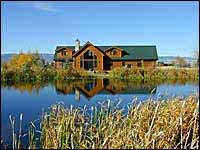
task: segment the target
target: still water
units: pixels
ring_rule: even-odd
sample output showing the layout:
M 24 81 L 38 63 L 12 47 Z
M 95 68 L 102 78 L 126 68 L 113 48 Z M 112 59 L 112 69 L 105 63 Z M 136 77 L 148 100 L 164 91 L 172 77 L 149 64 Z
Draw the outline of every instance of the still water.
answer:
M 28 133 L 28 129 L 30 122 L 35 120 L 34 124 L 39 124 L 39 120 L 43 111 L 46 111 L 53 104 L 61 102 L 67 107 L 73 106 L 76 107 L 87 105 L 87 107 L 96 106 L 108 99 L 115 103 L 116 102 L 121 101 L 119 107 L 123 108 L 130 104 L 133 100 L 140 101 L 145 101 L 150 97 L 155 100 L 165 99 L 178 96 L 183 98 L 192 94 L 198 93 L 199 89 L 199 83 L 183 82 L 178 82 L 155 84 L 147 84 L 143 83 L 137 84 L 130 81 L 122 80 L 112 80 L 99 78 L 97 79 L 77 80 L 73 81 L 57 81 L 54 83 L 39 83 L 35 84 L 31 83 L 8 83 L 1 86 L 1 139 L 8 144 L 12 144 L 12 134 L 11 127 L 9 119 L 9 115 L 15 116 L 15 132 L 18 132 L 19 122 L 19 117 L 22 112 L 23 114 L 22 134 Z M 25 136 L 24 139 L 29 137 Z M 38 128 L 39 131 L 39 125 Z

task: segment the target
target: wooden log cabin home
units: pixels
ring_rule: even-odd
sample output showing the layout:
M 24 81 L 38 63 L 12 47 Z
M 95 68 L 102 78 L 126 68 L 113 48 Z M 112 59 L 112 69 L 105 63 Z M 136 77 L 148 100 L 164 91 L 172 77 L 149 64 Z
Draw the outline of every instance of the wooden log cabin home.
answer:
M 125 67 L 128 68 L 147 68 L 151 69 L 155 68 L 156 64 L 156 62 L 158 59 L 157 53 L 156 46 L 151 46 L 145 45 L 141 46 L 127 45 L 121 46 L 123 45 L 103 46 L 98 46 L 94 45 L 90 42 L 88 42 L 82 46 L 80 46 L 80 41 L 77 39 L 75 42 L 75 46 L 57 46 L 55 52 L 54 59 L 56 68 L 64 68 L 67 66 L 72 65 L 73 68 L 79 70 L 103 71 L 108 71 L 115 68 Z

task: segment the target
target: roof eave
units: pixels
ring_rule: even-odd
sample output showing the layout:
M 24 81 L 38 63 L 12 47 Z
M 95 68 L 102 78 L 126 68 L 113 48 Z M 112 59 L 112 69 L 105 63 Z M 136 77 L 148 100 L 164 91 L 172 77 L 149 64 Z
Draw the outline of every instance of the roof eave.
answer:
M 76 57 L 81 50 L 85 48 L 88 44 L 94 46 L 96 48 L 105 55 L 105 52 L 98 47 L 99 46 L 95 46 L 90 42 L 88 41 L 86 44 L 81 47 L 78 51 L 73 54 L 73 57 Z
M 127 59 L 123 58 L 125 59 L 121 58 L 111 58 L 111 60 L 118 61 L 136 61 L 140 60 L 151 61 L 157 61 L 159 59 L 141 59 L 143 58 L 139 59 L 140 58 L 136 59 L 133 59 L 129 58 L 131 59 Z

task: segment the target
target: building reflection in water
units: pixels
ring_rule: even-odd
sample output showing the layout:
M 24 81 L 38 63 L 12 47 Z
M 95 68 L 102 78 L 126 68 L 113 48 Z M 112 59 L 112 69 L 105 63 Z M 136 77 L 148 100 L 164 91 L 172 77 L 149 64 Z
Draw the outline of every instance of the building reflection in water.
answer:
M 129 81 L 125 81 L 121 80 L 112 79 L 94 78 L 96 79 L 79 80 L 68 82 L 65 83 L 61 81 L 56 81 L 55 85 L 56 89 L 56 92 L 59 94 L 75 94 L 75 99 L 79 101 L 80 99 L 80 93 L 89 99 L 97 94 L 155 94 L 156 92 L 156 87 L 155 85 L 151 85 L 141 84 L 141 83 L 137 85 Z

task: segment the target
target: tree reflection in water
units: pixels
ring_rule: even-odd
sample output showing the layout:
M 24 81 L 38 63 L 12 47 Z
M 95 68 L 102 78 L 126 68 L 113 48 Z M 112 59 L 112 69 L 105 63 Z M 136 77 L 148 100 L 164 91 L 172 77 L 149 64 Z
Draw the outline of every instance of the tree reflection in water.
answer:
M 20 91 L 21 92 L 28 92 L 30 95 L 33 91 L 34 92 L 38 94 L 39 94 L 39 91 L 43 88 L 49 85 L 49 84 L 53 84 L 50 82 L 16 82 L 11 81 L 4 83 L 2 81 L 1 86 L 4 88 L 12 88 Z

